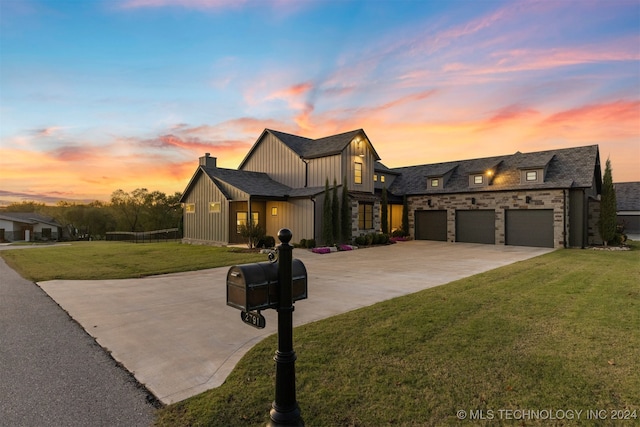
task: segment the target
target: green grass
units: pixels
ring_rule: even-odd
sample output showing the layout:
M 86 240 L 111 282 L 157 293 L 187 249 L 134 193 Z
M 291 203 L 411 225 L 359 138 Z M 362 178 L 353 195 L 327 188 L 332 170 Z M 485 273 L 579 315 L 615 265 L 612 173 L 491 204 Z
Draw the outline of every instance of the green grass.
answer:
M 586 250 L 562 250 L 465 279 L 296 328 L 294 334 L 298 401 L 307 426 L 466 425 L 547 425 L 549 420 L 512 421 L 498 418 L 501 409 L 554 410 L 585 410 L 580 421 L 561 422 L 556 425 L 603 425 L 587 419 L 586 410 L 635 410 L 638 419 L 620 425 L 640 424 L 640 245 L 634 244 L 632 252 L 610 252 Z M 271 336 L 248 352 L 222 386 L 160 410 L 156 421 L 159 426 L 254 426 L 266 424 L 274 392 L 274 351 L 277 347 L 276 336 Z M 494 421 L 457 420 L 457 410 L 493 410 Z M 609 418 L 604 425 L 615 424 Z
M 219 267 L 250 262 L 267 261 L 267 255 L 247 252 L 236 248 L 228 248 L 170 243 L 156 243 L 138 244 L 119 242 L 74 242 L 73 244 L 61 246 L 45 246 L 33 248 L 0 251 L 0 255 L 8 264 L 25 278 L 32 281 L 43 281 L 57 279 L 73 280 L 90 279 L 112 279 L 141 277 L 151 275 L 195 270 Z

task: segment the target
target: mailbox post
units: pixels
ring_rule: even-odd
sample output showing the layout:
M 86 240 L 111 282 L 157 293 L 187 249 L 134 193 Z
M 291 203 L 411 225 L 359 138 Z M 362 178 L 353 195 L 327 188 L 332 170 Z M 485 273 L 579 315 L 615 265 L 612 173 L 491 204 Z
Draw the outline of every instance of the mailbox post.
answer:
M 272 308 L 278 311 L 278 347 L 274 359 L 276 363 L 276 379 L 275 396 L 270 413 L 270 427 L 287 426 L 304 426 L 296 398 L 295 379 L 295 365 L 296 355 L 293 349 L 293 302 L 307 298 L 307 273 L 304 264 L 299 260 L 292 259 L 293 246 L 289 244 L 293 235 L 289 229 L 282 229 L 277 233 L 281 244 L 277 246 L 278 256 L 277 261 L 238 265 L 230 268 L 227 275 L 227 305 L 241 310 L 242 321 L 257 328 L 264 328 L 266 323 L 264 317 L 260 314 L 260 310 Z
M 275 397 L 270 414 L 271 421 L 270 426 L 294 425 L 300 426 L 304 425 L 300 415 L 300 410 L 296 399 L 295 368 L 296 355 L 293 346 L 293 314 L 294 308 L 292 294 L 292 247 L 289 243 L 292 237 L 291 231 L 287 229 L 281 229 L 278 233 L 278 237 L 281 243 L 278 247 L 278 256 L 279 260 L 278 279 L 280 285 L 278 291 L 278 349 L 274 358 L 276 365 L 276 384 Z

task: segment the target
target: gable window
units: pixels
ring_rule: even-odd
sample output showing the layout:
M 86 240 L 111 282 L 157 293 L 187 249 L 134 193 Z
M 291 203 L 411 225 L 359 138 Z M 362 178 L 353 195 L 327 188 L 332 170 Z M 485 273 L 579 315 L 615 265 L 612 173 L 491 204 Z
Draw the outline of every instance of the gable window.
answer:
M 221 203 L 219 202 L 210 202 L 209 205 L 209 212 L 212 213 L 220 213 L 221 209 Z
M 354 165 L 354 183 L 357 184 L 362 184 L 362 163 L 357 161 L 356 161 Z
M 185 212 L 188 213 L 195 213 L 195 203 L 189 203 L 185 204 Z
M 533 182 L 538 180 L 538 171 L 534 171 L 536 170 L 532 171 L 526 171 L 526 173 L 525 178 L 527 182 Z
M 359 203 L 358 208 L 358 228 L 361 230 L 368 230 L 373 229 L 373 203 Z
M 474 184 L 479 185 L 483 184 L 484 180 L 484 179 L 483 175 L 474 175 L 473 180 Z

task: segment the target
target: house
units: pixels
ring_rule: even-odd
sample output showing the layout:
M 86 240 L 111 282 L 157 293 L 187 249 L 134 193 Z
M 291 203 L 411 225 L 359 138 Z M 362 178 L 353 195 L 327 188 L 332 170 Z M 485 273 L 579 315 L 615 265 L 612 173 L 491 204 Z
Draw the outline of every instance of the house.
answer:
M 625 234 L 632 235 L 640 235 L 640 182 L 626 182 L 622 183 L 615 183 L 614 187 L 616 195 L 618 224 L 624 225 Z
M 317 139 L 310 139 L 273 130 L 265 129 L 237 169 L 218 168 L 216 158 L 208 154 L 200 158 L 199 165 L 183 193 L 185 242 L 222 245 L 244 243 L 238 229 L 250 222 L 263 226 L 268 235 L 275 236 L 281 227 L 292 229 L 294 241 L 313 238 L 320 242 L 325 182 L 336 183 L 341 192 L 346 185 L 351 203 L 352 236 L 381 230 L 381 192 L 387 189 L 389 231 L 400 227 L 404 197 L 408 204 L 409 234 L 416 239 L 550 247 L 584 247 L 598 241 L 596 226 L 599 208 L 598 196 L 601 188 L 601 171 L 597 145 L 531 153 L 517 153 L 503 156 L 397 168 L 386 168 L 363 129 Z
M 62 225 L 52 218 L 36 213 L 14 212 L 0 212 L 0 242 L 48 240 L 59 240 L 62 236 Z

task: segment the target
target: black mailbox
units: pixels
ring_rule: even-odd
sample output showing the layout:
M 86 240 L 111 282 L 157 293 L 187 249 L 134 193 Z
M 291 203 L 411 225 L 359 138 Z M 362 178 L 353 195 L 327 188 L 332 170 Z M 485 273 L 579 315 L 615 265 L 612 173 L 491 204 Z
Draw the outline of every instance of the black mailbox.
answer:
M 258 263 L 244 264 L 231 267 L 227 275 L 227 305 L 231 306 L 246 312 L 278 307 L 278 262 L 262 262 Z M 295 301 L 307 298 L 307 273 L 304 265 L 299 259 L 292 259 L 292 299 Z

